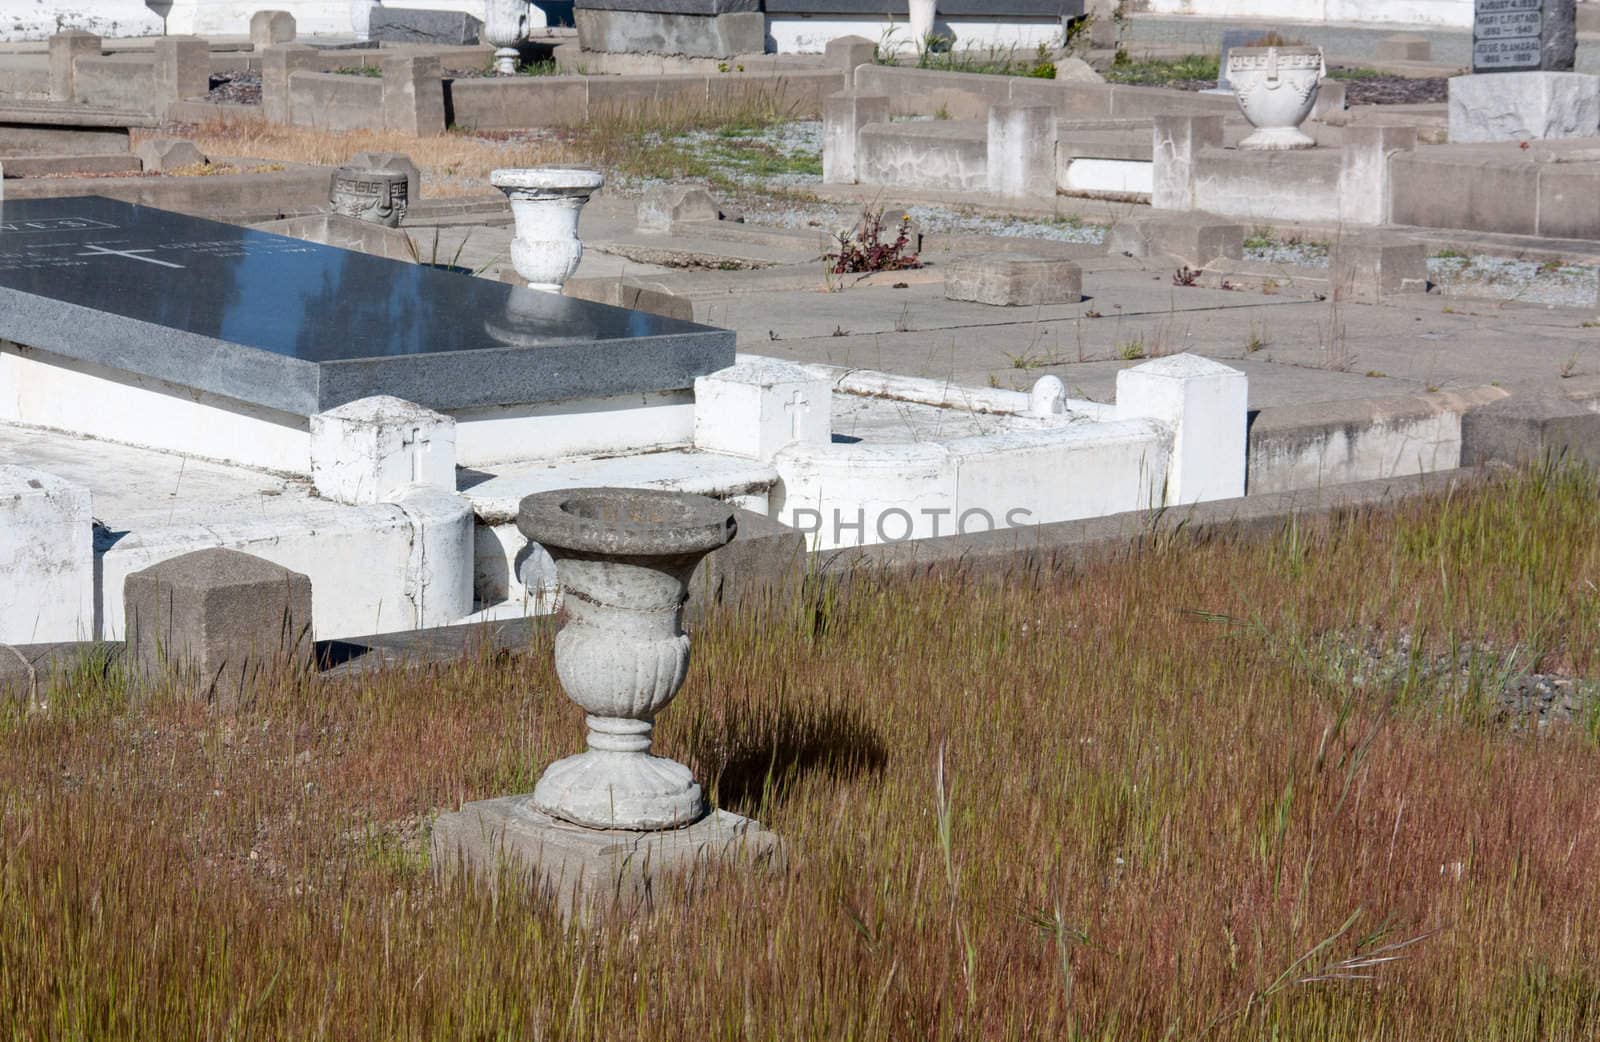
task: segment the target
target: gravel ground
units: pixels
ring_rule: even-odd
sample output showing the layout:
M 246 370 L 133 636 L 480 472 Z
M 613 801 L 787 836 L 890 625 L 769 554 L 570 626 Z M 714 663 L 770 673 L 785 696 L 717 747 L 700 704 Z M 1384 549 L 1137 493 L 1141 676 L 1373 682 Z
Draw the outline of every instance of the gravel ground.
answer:
M 1448 78 L 1442 77 L 1413 78 L 1397 76 L 1379 76 L 1345 80 L 1347 104 L 1354 105 L 1370 104 L 1379 105 L 1404 104 L 1442 104 L 1448 101 Z
M 1595 306 L 1600 288 L 1600 269 L 1590 265 L 1571 265 L 1479 255 L 1464 257 L 1436 257 L 1428 260 L 1430 278 L 1445 294 L 1508 300 L 1560 307 L 1590 308 Z
M 216 103 L 251 104 L 260 104 L 262 85 L 260 73 L 255 71 L 243 71 L 224 75 L 211 77 L 211 88 L 205 100 Z
M 1290 242 L 1270 241 L 1265 243 L 1257 241 L 1253 244 L 1247 241 L 1244 252 L 1245 259 L 1264 262 L 1312 268 L 1326 268 L 1329 262 L 1329 248 L 1326 243 L 1312 242 Z
M 1398 76 L 1381 75 L 1342 80 L 1346 86 L 1347 103 L 1351 105 L 1382 105 L 1443 103 L 1448 100 L 1448 79 L 1441 77 L 1414 78 Z M 1167 88 L 1191 92 L 1212 89 L 1218 86 L 1214 80 L 1173 80 L 1165 84 Z
M 1373 632 L 1329 635 L 1321 644 L 1321 658 L 1325 669 L 1341 684 L 1405 690 L 1456 703 L 1476 689 L 1482 693 L 1491 717 L 1517 731 L 1533 727 L 1542 732 L 1553 725 L 1581 722 L 1586 712 L 1600 707 L 1600 681 L 1553 674 L 1525 672 L 1527 649 L 1506 649 L 1465 642 L 1452 653 L 1431 653 L 1416 648 L 1409 632 L 1392 638 Z

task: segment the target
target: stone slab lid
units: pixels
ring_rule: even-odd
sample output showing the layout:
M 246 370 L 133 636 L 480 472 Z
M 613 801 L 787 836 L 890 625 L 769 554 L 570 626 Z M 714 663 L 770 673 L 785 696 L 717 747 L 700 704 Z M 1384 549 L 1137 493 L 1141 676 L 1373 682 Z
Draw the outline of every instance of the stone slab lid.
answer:
M 371 395 L 387 394 L 440 411 L 689 389 L 696 377 L 733 364 L 733 332 L 525 288 L 108 199 L 89 197 L 0 202 L 0 338 L 45 352 L 304 417 Z

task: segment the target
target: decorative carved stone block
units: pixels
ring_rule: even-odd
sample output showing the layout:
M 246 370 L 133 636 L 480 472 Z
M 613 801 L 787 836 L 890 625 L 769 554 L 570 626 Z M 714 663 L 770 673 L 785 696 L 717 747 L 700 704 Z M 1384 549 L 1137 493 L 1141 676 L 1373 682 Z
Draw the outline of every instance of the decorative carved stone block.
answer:
M 408 180 L 405 171 L 363 169 L 346 167 L 337 172 L 334 179 L 331 200 L 334 211 L 342 215 L 392 227 L 398 226 L 406 215 L 408 203 Z

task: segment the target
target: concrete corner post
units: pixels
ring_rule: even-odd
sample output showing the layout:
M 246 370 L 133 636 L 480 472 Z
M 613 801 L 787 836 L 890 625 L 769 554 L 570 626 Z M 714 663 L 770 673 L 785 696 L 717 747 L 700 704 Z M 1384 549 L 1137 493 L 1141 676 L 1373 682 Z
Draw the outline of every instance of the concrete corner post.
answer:
M 1056 196 L 1057 123 L 1055 110 L 1047 106 L 1009 105 L 991 106 L 988 117 L 987 184 L 990 192 L 1009 198 L 1052 199 Z
M 831 443 L 831 382 L 800 366 L 782 362 L 745 362 L 695 379 L 694 440 L 697 449 L 770 462 L 781 449 L 796 443 L 823 445 Z
M 1335 243 L 1330 252 L 1330 286 L 1338 300 L 1374 303 L 1401 293 L 1425 293 L 1428 283 L 1427 250 L 1423 243 L 1385 235 L 1375 236 L 1345 236 Z
M 441 64 L 437 56 L 398 56 L 384 58 L 382 62 L 382 88 L 384 127 L 388 129 L 419 137 L 438 136 L 446 130 Z
M 6 579 L 0 586 L 0 643 L 20 644 L 91 639 L 96 636 L 91 495 L 88 489 L 43 472 L 20 466 L 0 466 L 0 572 Z
M 307 44 L 282 44 L 268 47 L 261 52 L 262 82 L 262 113 L 265 119 L 273 123 L 288 124 L 293 122 L 289 77 L 297 70 L 312 68 L 318 52 Z
M 160 107 L 174 102 L 206 95 L 210 88 L 210 49 L 207 40 L 196 36 L 170 36 L 158 38 L 154 44 L 156 101 Z
M 825 101 L 824 120 L 823 179 L 827 184 L 853 184 L 859 181 L 858 149 L 861 129 L 870 124 L 890 122 L 890 99 L 885 96 L 858 95 L 850 90 L 830 95 Z
M 1339 183 L 1339 205 L 1341 222 L 1358 225 L 1380 225 L 1389 221 L 1391 196 L 1390 165 L 1394 154 L 1415 150 L 1417 139 L 1416 128 L 1411 126 L 1357 126 L 1345 128 Z
M 259 51 L 268 46 L 291 42 L 296 38 L 297 30 L 296 20 L 290 12 L 278 10 L 261 10 L 254 13 L 251 18 L 249 27 L 252 47 Z
M 456 486 L 456 424 L 453 418 L 389 395 L 363 398 L 310 417 L 312 480 L 319 494 L 327 500 L 354 505 L 389 502 L 408 489 L 417 486 L 441 488 L 453 493 Z
M 50 36 L 48 44 L 49 52 L 50 96 L 52 101 L 73 101 L 76 95 L 76 78 L 75 67 L 77 59 L 84 56 L 99 57 L 102 52 L 102 41 L 99 36 L 78 30 L 69 30 Z
M 1152 209 L 1190 210 L 1195 208 L 1194 180 L 1200 152 L 1207 147 L 1220 147 L 1223 142 L 1223 117 L 1214 115 L 1159 115 L 1154 117 L 1153 139 L 1153 186 L 1151 203 Z
M 1152 419 L 1172 427 L 1174 437 L 1164 500 L 1169 507 L 1244 496 L 1246 475 L 1248 386 L 1245 374 L 1200 356 L 1181 354 L 1148 362 L 1117 374 L 1116 411 L 1117 419 Z
M 876 56 L 877 46 L 874 41 L 858 35 L 850 35 L 832 39 L 825 45 L 825 61 L 828 66 L 842 69 L 853 78 L 854 70 L 860 66 L 873 64 Z
M 310 668 L 313 663 L 312 588 L 308 577 L 258 557 L 230 549 L 212 548 L 181 555 L 128 575 L 124 581 L 127 658 L 147 675 L 169 670 L 179 673 L 195 696 L 227 710 L 249 702 L 254 684 Z

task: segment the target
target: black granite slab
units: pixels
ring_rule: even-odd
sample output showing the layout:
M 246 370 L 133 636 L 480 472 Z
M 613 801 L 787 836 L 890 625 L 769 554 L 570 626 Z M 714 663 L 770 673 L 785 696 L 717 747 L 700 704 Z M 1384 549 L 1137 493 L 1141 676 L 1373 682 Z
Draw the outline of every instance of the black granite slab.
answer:
M 575 299 L 97 197 L 8 201 L 0 204 L 0 339 L 80 361 L 121 370 L 304 417 L 370 395 L 387 394 L 440 410 L 524 404 L 691 388 L 695 377 L 733 364 L 735 333 Z
M 1085 0 L 940 0 L 936 9 L 938 17 L 986 17 L 999 18 L 1022 17 L 1081 17 L 1085 12 Z M 889 14 L 899 16 L 908 16 L 908 0 L 764 0 L 767 14 L 790 14 L 852 16 Z

